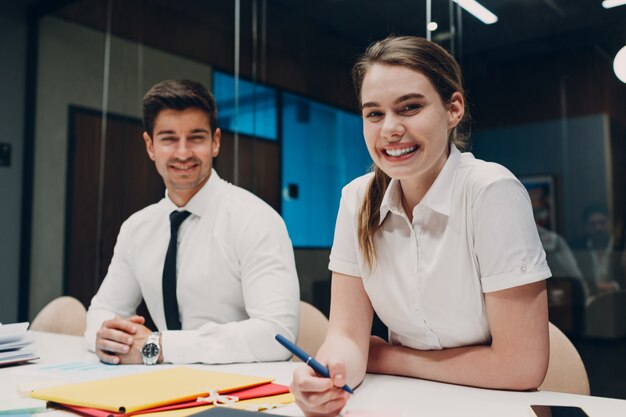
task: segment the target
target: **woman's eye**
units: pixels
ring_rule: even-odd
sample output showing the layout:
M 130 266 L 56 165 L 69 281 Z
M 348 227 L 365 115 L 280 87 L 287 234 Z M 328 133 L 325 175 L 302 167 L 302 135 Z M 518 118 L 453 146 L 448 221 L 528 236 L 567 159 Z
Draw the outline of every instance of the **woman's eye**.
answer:
M 373 111 L 365 114 L 365 118 L 377 118 L 382 116 L 382 113 L 377 111 Z
M 407 104 L 401 108 L 401 112 L 411 112 L 417 110 L 421 108 L 421 105 L 417 104 Z

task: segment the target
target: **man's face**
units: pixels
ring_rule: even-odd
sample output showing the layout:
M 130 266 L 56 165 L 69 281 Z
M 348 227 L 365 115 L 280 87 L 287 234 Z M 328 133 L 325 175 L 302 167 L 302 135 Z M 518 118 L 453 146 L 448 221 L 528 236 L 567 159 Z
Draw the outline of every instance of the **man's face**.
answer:
M 152 139 L 145 131 L 144 138 L 148 154 L 155 163 L 157 170 L 163 179 L 169 195 L 173 202 L 180 206 L 185 205 L 207 181 L 211 173 L 212 167 L 212 159 L 219 154 L 219 149 L 221 132 L 218 128 L 212 136 L 208 116 L 200 109 L 190 108 L 181 111 L 168 109 L 161 111 L 155 119 Z
M 596 212 L 589 216 L 586 224 L 587 234 L 593 239 L 599 241 L 608 238 L 609 234 L 609 230 L 608 219 L 605 214 L 600 212 Z

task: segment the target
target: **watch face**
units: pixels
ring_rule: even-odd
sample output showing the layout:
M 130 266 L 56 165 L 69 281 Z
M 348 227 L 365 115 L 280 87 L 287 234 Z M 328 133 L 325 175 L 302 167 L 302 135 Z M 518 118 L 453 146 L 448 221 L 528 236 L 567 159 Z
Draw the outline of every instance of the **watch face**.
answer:
M 159 349 L 157 344 L 153 343 L 148 343 L 143 346 L 142 351 L 142 355 L 147 358 L 152 358 L 159 355 Z

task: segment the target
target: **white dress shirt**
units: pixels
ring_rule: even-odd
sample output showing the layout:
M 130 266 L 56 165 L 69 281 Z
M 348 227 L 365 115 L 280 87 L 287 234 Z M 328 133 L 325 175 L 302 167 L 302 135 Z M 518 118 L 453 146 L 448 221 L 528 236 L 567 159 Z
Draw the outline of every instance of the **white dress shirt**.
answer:
M 546 279 L 550 274 L 534 221 L 529 196 L 522 184 L 505 167 L 475 159 L 471 153 L 462 153 L 452 145 L 450 155 L 444 167 L 422 200 L 413 210 L 413 222 L 409 221 L 402 207 L 400 182 L 392 180 L 384 196 L 380 209 L 381 227 L 374 236 L 376 259 L 374 267 L 370 270 L 358 245 L 357 218 L 363 198 L 373 174 L 368 174 L 354 180 L 343 189 L 329 266 L 332 271 L 361 278 L 375 311 L 389 329 L 390 342 L 418 349 L 439 349 L 488 343 L 491 339 L 483 293 L 497 291 Z
M 274 210 L 256 196 L 221 179 L 213 170 L 209 179 L 185 207 L 177 207 L 168 197 L 134 214 L 122 224 L 108 272 L 88 311 L 85 338 L 89 348 L 94 351 L 96 334 L 102 323 L 115 315 L 126 317 L 133 315 L 143 296 L 153 321 L 162 334 L 163 361 L 175 363 L 223 363 L 286 360 L 291 354 L 273 340 L 277 332 L 295 342 L 299 317 L 299 288 L 292 247 L 284 222 Z M 179 228 L 177 260 L 177 297 L 182 330 L 167 331 L 164 313 L 162 287 L 163 264 L 170 237 L 169 214 L 175 210 L 186 210 L 192 213 Z

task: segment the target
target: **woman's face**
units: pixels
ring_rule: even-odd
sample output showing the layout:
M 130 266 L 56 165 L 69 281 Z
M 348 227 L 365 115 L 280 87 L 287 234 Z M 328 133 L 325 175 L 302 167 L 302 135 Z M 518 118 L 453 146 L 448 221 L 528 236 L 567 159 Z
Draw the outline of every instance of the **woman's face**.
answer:
M 444 165 L 448 154 L 448 138 L 451 131 L 459 122 L 463 115 L 463 96 L 459 93 L 454 93 L 449 104 L 444 103 L 428 78 L 421 73 L 404 67 L 379 64 L 374 64 L 368 70 L 363 81 L 361 91 L 361 102 L 364 136 L 367 147 L 373 162 L 390 177 L 401 180 L 403 184 L 408 181 L 428 182 L 432 183 Z

